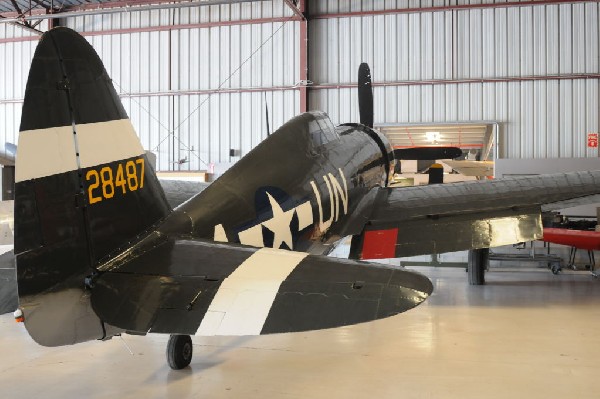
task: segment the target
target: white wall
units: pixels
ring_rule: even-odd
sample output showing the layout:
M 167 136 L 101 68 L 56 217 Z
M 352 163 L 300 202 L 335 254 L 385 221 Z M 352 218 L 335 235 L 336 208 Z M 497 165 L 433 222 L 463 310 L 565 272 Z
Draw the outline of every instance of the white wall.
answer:
M 317 19 L 310 22 L 310 79 L 319 84 L 342 85 L 355 82 L 358 65 L 363 61 L 370 63 L 374 82 L 386 82 L 389 87 L 375 87 L 375 123 L 400 123 L 495 120 L 501 123 L 500 142 L 500 158 L 598 157 L 598 150 L 587 148 L 586 137 L 588 132 L 598 132 L 599 78 L 574 79 L 582 74 L 596 74 L 600 73 L 598 29 L 599 3 L 589 3 L 437 11 L 427 11 L 426 7 L 482 3 L 478 1 L 384 1 L 366 2 L 329 0 L 310 2 L 310 10 L 315 17 L 324 14 L 414 7 L 425 7 L 423 12 Z M 351 88 L 310 90 L 311 108 L 327 109 L 334 122 L 358 121 L 356 92 Z M 556 75 L 568 76 L 563 80 L 555 80 Z M 467 78 L 476 82 L 458 83 Z
M 599 74 L 599 3 L 589 3 L 461 10 L 429 11 L 427 7 L 479 3 L 459 0 L 380 0 L 358 1 L 342 0 L 310 1 L 308 10 L 315 18 L 309 22 L 309 78 L 317 87 L 309 91 L 309 108 L 327 111 L 335 123 L 358 121 L 356 90 L 350 87 L 319 89 L 319 84 L 354 85 L 359 62 L 370 62 L 375 82 L 385 82 L 388 87 L 375 87 L 375 123 L 398 123 L 494 120 L 500 122 L 500 158 L 598 157 L 597 149 L 588 149 L 585 138 L 588 132 L 598 132 L 599 78 L 574 79 L 582 74 Z M 245 154 L 266 136 L 265 93 L 273 130 L 300 111 L 299 91 L 292 87 L 299 81 L 299 46 L 300 24 L 294 21 L 91 36 L 96 31 L 269 18 L 289 17 L 293 15 L 282 0 L 186 9 L 136 12 L 65 19 L 62 23 L 83 32 L 102 57 L 146 149 L 157 151 L 159 170 L 206 169 L 209 163 L 232 163 L 240 158 L 228 156 L 231 148 Z M 37 42 L 1 43 L 2 38 L 28 36 L 32 34 L 8 24 L 0 24 L 0 142 L 15 142 L 20 121 L 20 110 L 29 64 Z M 419 12 L 384 15 L 318 19 L 322 14 L 422 7 Z M 186 157 L 190 162 L 180 165 L 173 163 Z M 551 78 L 556 75 L 567 76 L 563 81 Z M 479 82 L 457 83 L 464 79 L 473 79 Z M 517 81 L 535 76 L 536 81 Z M 518 79 L 511 82 L 494 80 Z

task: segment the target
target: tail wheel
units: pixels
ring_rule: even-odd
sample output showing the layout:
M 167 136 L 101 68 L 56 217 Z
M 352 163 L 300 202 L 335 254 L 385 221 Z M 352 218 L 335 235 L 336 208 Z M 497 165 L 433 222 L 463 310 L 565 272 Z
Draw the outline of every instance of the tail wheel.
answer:
M 190 364 L 193 352 L 193 347 L 191 337 L 188 335 L 171 335 L 168 342 L 166 354 L 167 354 L 167 360 L 171 369 L 178 370 L 185 368 Z

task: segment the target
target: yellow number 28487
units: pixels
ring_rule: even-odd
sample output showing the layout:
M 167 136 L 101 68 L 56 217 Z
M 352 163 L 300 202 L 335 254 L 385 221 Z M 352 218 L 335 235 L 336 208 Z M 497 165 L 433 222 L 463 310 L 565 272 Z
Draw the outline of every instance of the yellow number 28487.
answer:
M 144 158 L 137 158 L 137 159 L 119 163 L 115 166 L 105 166 L 99 169 L 91 169 L 87 172 L 85 177 L 89 185 L 87 190 L 89 203 L 90 205 L 104 200 L 113 198 L 117 192 L 124 195 L 130 192 L 143 188 L 144 184 Z

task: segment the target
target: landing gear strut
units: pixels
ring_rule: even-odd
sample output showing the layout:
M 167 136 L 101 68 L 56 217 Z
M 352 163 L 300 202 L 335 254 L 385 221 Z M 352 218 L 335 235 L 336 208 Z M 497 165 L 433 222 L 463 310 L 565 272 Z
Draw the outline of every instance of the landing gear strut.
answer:
M 469 250 L 468 255 L 468 268 L 467 268 L 469 280 L 469 285 L 481 285 L 485 284 L 485 270 L 487 269 L 489 261 L 489 248 L 479 249 Z
M 171 335 L 168 342 L 166 353 L 168 362 L 171 369 L 178 370 L 185 368 L 190 364 L 193 352 L 193 347 L 191 337 L 188 335 Z

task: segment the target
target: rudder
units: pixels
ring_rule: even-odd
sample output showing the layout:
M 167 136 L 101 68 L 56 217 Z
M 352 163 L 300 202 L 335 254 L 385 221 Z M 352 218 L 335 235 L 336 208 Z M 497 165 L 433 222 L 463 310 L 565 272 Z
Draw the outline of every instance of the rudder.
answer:
M 106 337 L 106 328 L 89 307 L 88 293 L 84 288 L 84 280 L 101 263 L 117 254 L 148 231 L 171 211 L 165 196 L 100 58 L 84 38 L 68 28 L 56 28 L 43 35 L 34 55 L 27 85 L 21 123 L 16 167 L 15 202 L 15 251 L 17 258 L 17 276 L 21 308 L 25 314 L 25 323 L 34 340 L 44 345 L 55 346 Z

